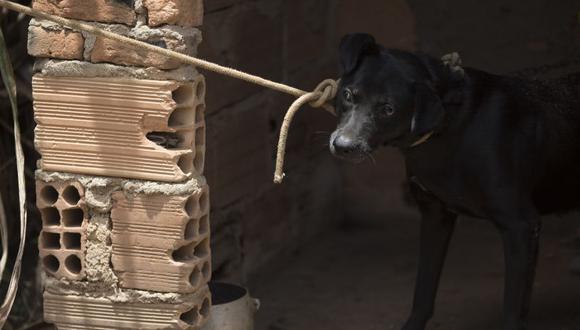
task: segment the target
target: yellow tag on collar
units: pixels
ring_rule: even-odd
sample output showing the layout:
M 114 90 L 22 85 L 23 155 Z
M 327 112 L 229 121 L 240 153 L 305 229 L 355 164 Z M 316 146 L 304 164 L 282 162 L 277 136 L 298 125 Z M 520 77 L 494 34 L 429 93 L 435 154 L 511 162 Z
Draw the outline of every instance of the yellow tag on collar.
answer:
M 423 136 L 418 140 L 411 145 L 410 148 L 415 147 L 427 141 L 434 133 L 435 132 L 431 131 Z

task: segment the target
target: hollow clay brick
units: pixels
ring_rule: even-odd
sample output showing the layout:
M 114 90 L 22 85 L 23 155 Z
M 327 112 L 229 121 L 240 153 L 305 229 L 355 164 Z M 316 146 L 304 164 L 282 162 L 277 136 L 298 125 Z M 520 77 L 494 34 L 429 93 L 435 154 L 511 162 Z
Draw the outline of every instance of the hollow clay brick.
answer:
M 42 157 L 38 166 L 45 171 L 51 171 L 174 182 L 202 173 L 205 154 L 204 85 L 203 76 L 198 75 L 193 83 L 180 83 L 173 81 L 139 80 L 134 79 L 53 77 L 35 75 L 33 79 L 33 90 L 35 119 L 37 123 L 35 144 Z M 151 131 L 174 135 L 178 141 L 169 149 L 150 140 L 146 137 Z
M 40 57 L 44 57 L 62 59 L 83 59 L 84 43 L 84 39 L 81 33 L 63 29 L 59 30 L 51 30 L 38 26 L 29 25 L 28 34 L 28 52 L 31 56 Z
M 148 25 L 153 26 L 157 26 L 166 24 L 184 26 L 189 27 L 202 26 L 204 13 L 202 0 L 143 0 L 143 5 L 147 8 L 148 14 Z
M 108 23 L 121 23 L 133 26 L 136 22 L 136 14 L 132 7 L 132 1 L 124 0 L 93 0 L 89 1 L 85 0 L 34 0 L 32 4 L 33 8 L 47 13 L 63 17 L 89 21 L 94 21 Z
M 199 329 L 207 320 L 211 303 L 211 298 L 207 286 L 203 287 L 185 302 L 173 304 L 166 303 L 114 302 L 105 298 L 96 298 L 73 295 L 59 295 L 48 292 L 44 292 L 44 315 L 45 321 L 55 324 L 59 330 L 75 330 L 154 329 Z
M 113 225 L 112 238 L 112 259 L 113 269 L 119 278 L 121 287 L 164 292 L 192 292 L 205 285 L 211 277 L 209 230 L 209 204 L 208 187 L 204 186 L 200 191 L 188 196 L 144 195 L 127 195 L 121 192 L 115 192 L 112 197 L 114 202 L 111 215 Z
M 37 206 L 41 214 L 42 226 L 42 231 L 39 238 L 39 254 L 44 270 L 49 274 L 57 278 L 66 278 L 72 280 L 80 280 L 84 278 L 84 257 L 83 253 L 86 240 L 86 228 L 88 216 L 87 208 L 84 201 L 84 189 L 80 183 L 72 181 L 60 181 L 48 183 L 36 180 Z

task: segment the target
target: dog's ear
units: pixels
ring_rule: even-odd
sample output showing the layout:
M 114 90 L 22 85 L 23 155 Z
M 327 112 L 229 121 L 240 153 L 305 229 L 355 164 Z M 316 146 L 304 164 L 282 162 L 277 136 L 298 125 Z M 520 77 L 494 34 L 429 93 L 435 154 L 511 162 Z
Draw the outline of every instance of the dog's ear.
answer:
M 434 88 L 426 83 L 414 83 L 415 95 L 415 109 L 411 124 L 411 132 L 413 135 L 420 136 L 424 135 L 432 131 L 442 123 L 445 112 L 442 102 Z
M 378 47 L 373 36 L 362 33 L 357 33 L 355 34 L 349 34 L 344 36 L 341 41 L 339 48 L 339 57 L 343 75 L 348 74 L 355 70 L 362 58 L 366 55 L 378 52 Z

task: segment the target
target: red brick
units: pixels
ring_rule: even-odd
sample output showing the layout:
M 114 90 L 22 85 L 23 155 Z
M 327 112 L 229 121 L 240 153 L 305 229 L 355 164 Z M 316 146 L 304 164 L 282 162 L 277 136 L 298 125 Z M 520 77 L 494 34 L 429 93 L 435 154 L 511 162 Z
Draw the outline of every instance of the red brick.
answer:
M 85 0 L 34 0 L 32 4 L 33 8 L 47 13 L 64 17 L 88 21 L 94 21 L 108 23 L 120 23 L 130 25 L 136 24 L 136 14 L 130 4 L 132 1 L 112 0 L 93 0 L 89 1 Z
M 143 0 L 143 4 L 147 10 L 149 26 L 158 26 L 166 24 L 183 26 L 188 27 L 194 27 L 202 25 L 204 12 L 203 7 L 203 0 Z
M 87 59 L 94 63 L 111 63 L 120 65 L 135 66 L 154 67 L 165 70 L 176 69 L 183 65 L 181 61 L 140 48 L 133 47 L 125 43 L 97 36 L 93 44 L 89 48 Z M 167 28 L 150 29 L 146 26 L 141 26 L 131 30 L 122 26 L 103 27 L 113 32 L 133 38 L 171 50 L 181 53 L 194 56 L 201 38 L 198 30 L 173 27 L 173 29 Z
M 70 30 L 60 29 L 61 30 L 48 29 L 38 26 L 30 25 L 28 33 L 28 52 L 31 56 L 73 60 L 74 59 L 80 60 L 83 59 L 84 43 L 84 39 L 81 33 L 74 32 Z

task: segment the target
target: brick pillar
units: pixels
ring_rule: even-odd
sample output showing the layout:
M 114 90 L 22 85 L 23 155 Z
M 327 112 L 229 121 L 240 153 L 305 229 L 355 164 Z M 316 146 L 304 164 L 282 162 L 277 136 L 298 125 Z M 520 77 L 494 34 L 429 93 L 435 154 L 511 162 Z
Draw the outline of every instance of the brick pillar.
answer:
M 38 206 L 43 227 L 39 240 L 40 257 L 47 276 L 44 297 L 45 319 L 63 329 L 200 329 L 208 317 L 211 299 L 207 285 L 211 275 L 209 208 L 209 191 L 203 173 L 205 150 L 205 79 L 191 67 L 146 51 L 129 49 L 123 44 L 66 29 L 49 22 L 32 20 L 29 29 L 29 53 L 37 58 L 33 83 L 34 108 L 37 125 L 35 143 L 41 157 L 36 175 Z M 190 55 L 195 55 L 201 38 L 200 27 L 203 15 L 203 0 L 35 0 L 32 7 L 59 16 L 83 20 L 105 29 Z

